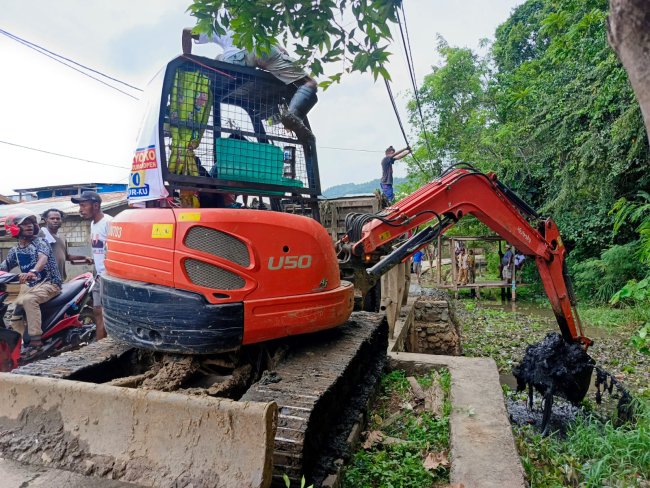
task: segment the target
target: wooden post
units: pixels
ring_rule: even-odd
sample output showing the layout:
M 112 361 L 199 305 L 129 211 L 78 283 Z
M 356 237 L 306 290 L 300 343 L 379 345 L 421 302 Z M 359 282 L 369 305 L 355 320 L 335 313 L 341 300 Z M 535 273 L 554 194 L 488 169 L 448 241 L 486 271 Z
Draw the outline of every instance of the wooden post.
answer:
M 452 273 L 452 279 L 454 288 L 457 292 L 457 286 L 458 278 L 457 280 L 458 272 L 456 267 L 457 265 L 456 260 L 456 256 L 455 252 L 456 248 L 455 243 L 455 239 L 451 238 L 449 242 L 450 242 L 451 269 Z
M 381 279 L 381 283 L 382 303 L 381 308 L 385 311 L 389 327 L 389 336 L 392 340 L 394 336 L 394 329 L 396 320 L 401 310 L 403 296 L 405 285 L 405 271 L 411 271 L 405 269 L 406 263 L 400 263 L 387 272 Z
M 401 298 L 401 304 L 400 309 L 401 311 L 401 306 L 405 306 L 407 303 L 410 289 L 411 277 L 410 267 L 411 263 L 411 257 L 404 263 L 402 263 L 404 267 L 403 272 L 404 280 L 402 293 Z
M 513 257 L 511 267 L 511 297 L 513 302 L 517 301 L 516 300 L 516 278 L 515 271 L 516 273 L 514 254 L 514 250 L 513 252 Z
M 442 263 L 442 238 L 440 234 L 437 239 L 437 257 L 436 255 L 437 263 L 437 282 L 439 285 L 442 284 L 442 273 L 441 269 Z

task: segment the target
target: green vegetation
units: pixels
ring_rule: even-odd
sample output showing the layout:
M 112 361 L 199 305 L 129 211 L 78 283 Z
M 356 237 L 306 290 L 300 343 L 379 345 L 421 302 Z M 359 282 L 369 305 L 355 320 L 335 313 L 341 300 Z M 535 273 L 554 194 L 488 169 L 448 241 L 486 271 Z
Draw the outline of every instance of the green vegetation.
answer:
M 650 226 L 650 149 L 640 110 L 624 70 L 606 39 L 607 0 L 527 0 L 496 30 L 494 42 L 484 44 L 480 52 L 451 46 L 440 37 L 436 47 L 442 61 L 425 78 L 420 91 L 427 131 L 420 132 L 414 158 L 409 161 L 409 188 L 418 186 L 433 177 L 450 161 L 471 161 L 484 171 L 492 171 L 542 215 L 551 215 L 560 228 L 569 256 L 567 261 L 578 296 L 592 304 L 622 303 L 638 316 L 645 316 L 650 308 Z M 650 325 L 647 320 L 637 323 L 637 332 L 630 332 L 639 351 L 649 350 Z M 524 280 L 533 285 L 522 290 L 529 297 L 542 291 L 533 266 L 524 268 Z M 420 127 L 419 111 L 413 99 L 409 106 L 413 126 Z
M 336 198 L 348 195 L 368 194 L 372 194 L 380 188 L 380 179 L 376 179 L 368 182 L 356 184 L 354 183 L 347 183 L 333 186 L 323 191 L 323 196 L 327 198 Z M 407 179 L 396 177 L 394 180 L 394 184 L 398 185 L 404 183 Z M 380 155 L 377 158 L 377 163 L 379 168 Z
M 530 486 L 539 487 L 582 486 L 589 487 L 612 486 L 646 486 L 650 476 L 650 402 L 650 371 L 646 357 L 632 346 L 628 339 L 630 332 L 646 317 L 638 315 L 638 309 L 628 307 L 615 309 L 603 306 L 596 308 L 582 305 L 580 309 L 583 321 L 595 336 L 596 344 L 589 351 L 599 365 L 612 373 L 626 385 L 638 400 L 635 422 L 618 426 L 615 420 L 604 422 L 599 417 L 608 416 L 606 408 L 596 406 L 589 397 L 583 401 L 584 413 L 569 429 L 564 436 L 558 435 L 543 437 L 531 426 L 513 426 L 517 445 Z M 540 307 L 524 303 L 517 304 L 518 312 L 507 311 L 481 302 L 459 302 L 457 314 L 463 325 L 463 348 L 465 356 L 489 356 L 496 360 L 501 374 L 510 374 L 513 366 L 520 360 L 527 345 L 536 342 L 549 332 L 557 330 L 557 325 L 547 305 Z M 515 393 L 504 385 L 505 394 L 524 401 L 525 393 Z
M 440 386 L 444 394 L 440 415 L 436 416 L 433 412 L 415 408 L 410 389 L 410 385 L 403 371 L 395 370 L 385 375 L 381 382 L 381 392 L 377 403 L 370 414 L 369 433 L 363 448 L 357 451 L 345 471 L 343 481 L 343 487 L 353 488 L 362 487 L 386 488 L 391 487 L 418 488 L 448 481 L 449 463 L 447 457 L 449 438 L 449 417 L 451 406 L 448 398 L 451 378 L 448 371 L 433 372 L 425 376 L 416 378 L 423 389 L 431 388 L 435 383 Z
M 593 416 L 579 417 L 563 439 L 556 436 L 543 437 L 531 427 L 515 428 L 517 445 L 530 486 L 542 488 L 564 486 L 583 486 L 590 487 L 613 486 L 638 487 L 646 486 L 650 476 L 650 406 L 645 402 L 637 405 L 637 418 L 635 424 L 627 424 L 617 427 L 611 422 L 603 423 Z
M 256 47 L 264 52 L 280 40 L 286 45 L 290 36 L 300 62 L 308 67 L 315 76 L 323 75 L 323 64 L 343 62 L 345 72 L 371 72 L 376 80 L 380 76 L 390 80 L 388 72 L 384 66 L 390 55 L 388 48 L 391 38 L 390 25 L 397 22 L 397 7 L 402 3 L 397 0 L 321 0 L 317 2 L 310 0 L 294 0 L 290 2 L 255 2 L 248 0 L 193 0 L 188 10 L 197 20 L 197 27 L 201 32 L 210 33 L 229 27 L 235 32 L 235 44 L 252 51 Z M 320 84 L 325 87 L 340 80 L 343 73 L 336 73 Z M 222 7 L 226 8 L 232 18 L 225 15 Z M 354 25 L 350 26 L 349 13 Z

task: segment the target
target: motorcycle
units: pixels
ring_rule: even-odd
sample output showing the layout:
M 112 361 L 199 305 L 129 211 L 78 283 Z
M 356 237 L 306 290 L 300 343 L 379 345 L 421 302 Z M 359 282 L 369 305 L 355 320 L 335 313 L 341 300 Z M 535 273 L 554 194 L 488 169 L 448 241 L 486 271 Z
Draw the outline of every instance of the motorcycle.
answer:
M 42 316 L 42 347 L 29 347 L 29 338 L 26 324 L 24 338 L 17 332 L 6 327 L 4 320 L 8 307 L 8 300 L 7 283 L 18 283 L 18 274 L 0 272 L 0 372 L 8 372 L 17 367 L 33 361 L 74 349 L 85 343 L 90 342 L 94 337 L 96 327 L 92 320 L 88 304 L 95 281 L 92 273 L 84 273 L 63 284 L 61 293 L 52 299 L 40 305 Z M 23 342 L 28 346 L 23 348 Z

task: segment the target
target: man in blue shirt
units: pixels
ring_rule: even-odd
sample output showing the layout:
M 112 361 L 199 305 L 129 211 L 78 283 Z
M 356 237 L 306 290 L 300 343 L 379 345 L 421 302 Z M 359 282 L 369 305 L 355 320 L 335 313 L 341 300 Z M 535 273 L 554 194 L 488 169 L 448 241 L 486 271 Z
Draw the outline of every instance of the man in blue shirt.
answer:
M 410 146 L 395 152 L 394 146 L 389 146 L 385 152 L 385 157 L 381 160 L 382 174 L 380 182 L 382 193 L 387 197 L 388 201 L 392 203 L 394 200 L 393 183 L 393 165 L 396 160 L 400 160 L 412 152 Z
M 420 250 L 413 255 L 413 265 L 414 273 L 416 274 L 418 283 L 420 283 L 422 268 L 422 262 L 424 255 L 424 253 Z
M 60 294 L 62 281 L 55 259 L 50 246 L 44 239 L 37 237 L 39 229 L 37 216 L 26 210 L 17 209 L 5 219 L 5 227 L 8 235 L 18 238 L 18 245 L 10 249 L 6 258 L 0 265 L 0 271 L 10 271 L 16 267 L 20 267 L 19 281 L 22 285 L 20 292 L 15 302 L 17 306 L 22 306 L 26 317 L 31 346 L 40 348 L 42 334 L 40 305 Z M 11 318 L 12 328 L 23 335 L 25 326 L 22 315 L 15 315 Z

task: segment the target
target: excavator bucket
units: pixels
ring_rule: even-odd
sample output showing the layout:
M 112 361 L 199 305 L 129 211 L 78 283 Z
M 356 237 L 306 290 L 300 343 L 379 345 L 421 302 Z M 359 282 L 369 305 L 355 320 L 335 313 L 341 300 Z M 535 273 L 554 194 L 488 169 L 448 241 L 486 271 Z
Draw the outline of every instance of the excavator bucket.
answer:
M 17 367 L 20 355 L 21 347 L 21 336 L 18 332 L 8 329 L 0 329 L 0 372 L 8 372 Z

